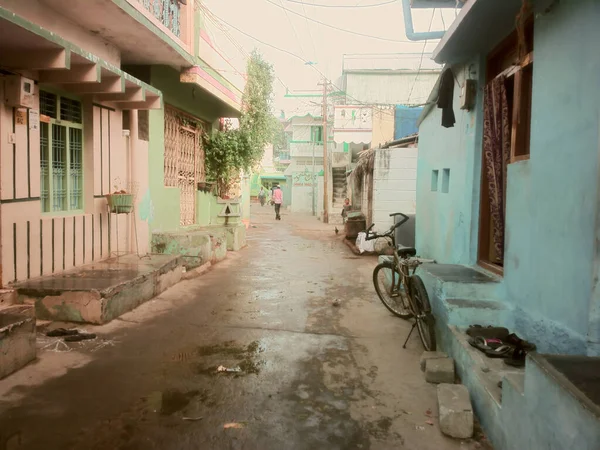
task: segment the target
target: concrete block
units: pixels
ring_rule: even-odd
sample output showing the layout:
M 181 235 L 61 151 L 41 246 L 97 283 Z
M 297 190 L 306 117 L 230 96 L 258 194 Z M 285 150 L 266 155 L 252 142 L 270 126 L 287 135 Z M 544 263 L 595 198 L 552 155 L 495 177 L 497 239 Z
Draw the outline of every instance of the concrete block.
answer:
M 0 379 L 18 370 L 36 358 L 36 324 L 34 314 L 34 307 L 27 305 L 14 305 L 0 310 Z
M 246 246 L 246 228 L 243 223 L 238 225 L 231 225 L 225 227 L 227 240 L 227 251 L 238 251 Z
M 455 377 L 455 371 L 454 360 L 451 358 L 438 358 L 436 359 L 430 359 L 426 361 L 425 378 L 428 383 L 454 383 Z
M 474 419 L 472 406 L 468 389 L 464 385 L 446 384 L 439 384 L 437 388 L 437 392 L 439 412 L 439 422 L 442 433 L 455 438 L 460 438 L 464 439 L 471 438 L 473 434 L 473 425 Z
M 437 351 L 429 352 L 431 351 L 426 351 L 424 352 L 423 352 L 420 358 L 420 365 L 421 371 L 425 372 L 426 366 L 427 361 L 431 359 L 447 358 L 448 356 L 446 353 Z

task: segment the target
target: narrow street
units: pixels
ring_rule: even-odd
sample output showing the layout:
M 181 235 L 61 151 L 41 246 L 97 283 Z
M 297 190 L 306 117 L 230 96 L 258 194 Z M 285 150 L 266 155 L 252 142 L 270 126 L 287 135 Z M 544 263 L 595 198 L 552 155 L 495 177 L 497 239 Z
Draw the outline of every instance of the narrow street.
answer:
M 427 384 L 418 366 L 422 347 L 415 332 L 406 350 L 400 348 L 411 324 L 390 315 L 376 297 L 370 276 L 377 259 L 355 257 L 332 230 L 311 217 L 284 214 L 282 222 L 275 221 L 270 207 L 253 206 L 252 226 L 248 231 L 248 248 L 233 254 L 201 277 L 182 282 L 155 299 L 103 327 L 83 327 L 98 334 L 97 341 L 72 344 L 73 350 L 61 352 L 59 347 L 39 351 L 39 360 L 0 382 L 0 450 L 29 449 L 376 449 L 473 449 L 487 446 L 477 440 L 462 442 L 443 437 L 437 425 L 436 386 Z M 217 373 L 218 366 L 242 368 L 240 373 Z

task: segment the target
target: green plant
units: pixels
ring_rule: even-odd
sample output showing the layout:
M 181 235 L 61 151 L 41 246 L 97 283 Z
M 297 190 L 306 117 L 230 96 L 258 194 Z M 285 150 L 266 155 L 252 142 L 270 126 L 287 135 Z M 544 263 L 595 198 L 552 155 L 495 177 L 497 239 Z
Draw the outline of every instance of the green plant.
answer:
M 233 129 L 229 127 L 204 136 L 205 158 L 207 178 L 216 182 L 218 196 L 225 196 L 239 178 L 241 171 L 249 172 L 261 160 L 266 144 L 272 141 L 275 130 L 271 109 L 274 75 L 272 66 L 255 50 L 248 61 L 247 66 L 247 80 L 242 99 L 242 110 L 239 128 Z

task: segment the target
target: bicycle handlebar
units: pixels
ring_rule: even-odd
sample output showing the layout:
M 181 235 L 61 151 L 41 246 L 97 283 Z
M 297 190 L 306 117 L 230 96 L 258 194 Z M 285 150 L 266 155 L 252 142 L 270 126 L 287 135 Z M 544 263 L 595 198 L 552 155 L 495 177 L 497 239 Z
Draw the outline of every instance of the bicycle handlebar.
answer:
M 390 217 L 394 217 L 399 215 L 403 217 L 401 220 L 390 227 L 388 231 L 382 234 L 370 233 L 371 229 L 376 225 L 373 223 L 371 225 L 366 231 L 366 236 L 365 240 L 370 240 L 375 239 L 381 237 L 392 237 L 394 231 L 409 220 L 408 216 L 402 213 L 398 212 L 399 213 L 394 213 L 390 214 Z

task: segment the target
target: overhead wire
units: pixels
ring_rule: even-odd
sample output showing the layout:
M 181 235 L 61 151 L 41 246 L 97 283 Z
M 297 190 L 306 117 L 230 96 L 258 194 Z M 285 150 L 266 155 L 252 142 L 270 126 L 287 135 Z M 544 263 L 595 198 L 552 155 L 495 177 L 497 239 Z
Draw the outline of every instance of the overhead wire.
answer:
M 243 47 L 229 32 L 223 25 L 220 21 L 224 23 L 228 26 L 235 29 L 236 28 L 228 24 L 227 24 L 202 5 L 200 3 L 200 8 L 203 9 L 210 21 L 216 24 L 219 28 L 238 50 L 246 59 L 250 57 L 250 53 L 247 52 Z M 290 89 L 283 81 L 279 76 L 275 75 L 275 77 L 284 88 L 289 92 Z
M 289 55 L 301 61 L 307 65 L 308 61 L 296 54 L 288 50 L 281 48 L 257 38 L 250 34 L 233 25 L 211 12 L 206 10 L 214 18 L 223 24 L 256 41 L 264 45 Z M 339 91 L 344 91 L 327 77 L 323 72 L 313 65 L 308 66 L 320 74 L 330 85 Z M 361 101 L 345 93 L 346 97 L 360 105 L 369 106 L 395 106 L 393 105 L 374 104 Z M 394 115 L 393 111 L 389 111 L 385 109 L 377 108 L 384 113 Z M 202 5 L 203 10 L 205 9 Z
M 271 0 L 264 0 L 267 2 L 279 8 L 281 8 L 301 17 L 304 17 L 311 21 L 319 24 L 323 26 L 347 33 L 363 37 L 384 41 L 388 42 L 401 43 L 418 43 L 418 42 L 407 40 L 398 40 L 375 36 L 362 33 L 338 27 L 312 18 L 308 18 L 302 14 L 278 4 Z
M 305 8 L 304 1 L 300 0 L 301 5 L 302 3 L 302 8 L 305 16 L 305 20 L 309 35 L 313 50 L 313 59 L 317 60 L 317 55 L 315 43 L 307 16 L 309 16 L 308 15 Z
M 416 75 L 408 96 L 407 103 L 410 103 L 410 100 L 420 74 L 422 67 L 423 60 L 428 40 L 425 40 L 421 54 L 420 60 Z M 434 7 L 429 25 L 428 31 L 431 31 L 432 26 L 436 10 Z
M 306 57 L 306 53 L 302 45 L 302 42 L 298 35 L 295 27 L 292 21 L 289 16 L 288 11 L 283 5 L 282 0 L 279 0 L 281 8 L 283 9 L 287 19 L 290 24 L 291 27 L 294 35 L 299 44 L 301 53 Z M 275 5 L 278 6 L 280 5 Z

